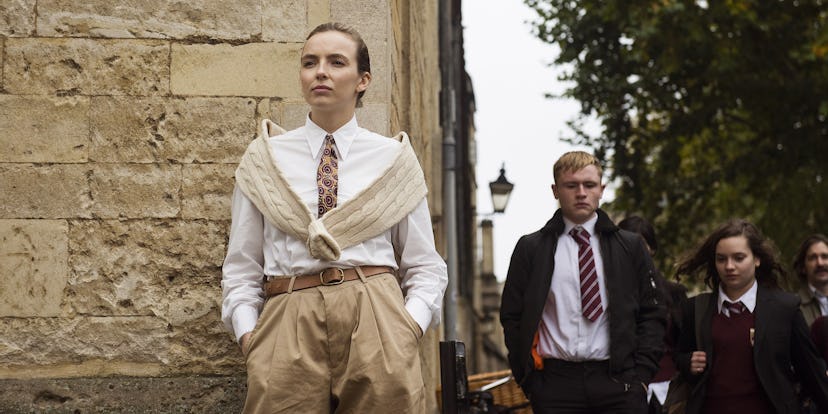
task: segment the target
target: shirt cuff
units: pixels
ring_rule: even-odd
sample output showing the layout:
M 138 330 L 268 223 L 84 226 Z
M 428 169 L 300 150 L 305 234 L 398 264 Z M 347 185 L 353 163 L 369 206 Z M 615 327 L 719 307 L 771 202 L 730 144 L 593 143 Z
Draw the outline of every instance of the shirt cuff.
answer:
M 258 318 L 258 310 L 254 307 L 246 305 L 239 305 L 235 310 L 232 317 L 232 321 L 236 340 L 239 341 L 242 336 L 254 329 Z
M 418 324 L 421 328 L 422 332 L 425 333 L 429 326 L 432 318 L 431 311 L 425 301 L 417 297 L 412 297 L 406 300 L 405 307 L 406 309 L 412 317 Z

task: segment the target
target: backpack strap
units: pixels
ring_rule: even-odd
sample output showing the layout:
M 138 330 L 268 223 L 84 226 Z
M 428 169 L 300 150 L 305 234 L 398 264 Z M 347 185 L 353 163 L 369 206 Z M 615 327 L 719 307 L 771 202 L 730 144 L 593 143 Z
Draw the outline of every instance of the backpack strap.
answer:
M 694 321 L 695 323 L 695 338 L 697 347 L 701 345 L 701 337 L 702 321 L 705 311 L 708 306 L 712 293 L 702 293 L 697 296 L 694 309 L 695 315 Z

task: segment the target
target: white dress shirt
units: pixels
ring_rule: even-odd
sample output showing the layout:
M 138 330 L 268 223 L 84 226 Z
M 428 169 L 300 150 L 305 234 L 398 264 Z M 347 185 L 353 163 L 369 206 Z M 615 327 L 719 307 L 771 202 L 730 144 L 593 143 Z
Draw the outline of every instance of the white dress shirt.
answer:
M 352 267 L 361 265 L 388 266 L 399 270 L 406 308 L 423 330 L 439 322 L 442 299 L 447 282 L 446 263 L 435 250 L 430 213 L 425 198 L 401 221 L 380 235 L 343 250 L 339 259 L 332 262 L 318 260 L 310 255 L 304 241 L 273 226 L 237 186 L 232 198 L 232 221 L 227 253 L 223 266 L 223 292 L 222 319 L 226 327 L 233 331 L 237 339 L 254 328 L 264 301 L 262 289 L 263 276 L 303 275 L 316 273 L 327 267 Z M 333 133 L 338 163 L 338 205 L 346 202 L 374 182 L 399 152 L 400 141 L 379 135 L 359 127 L 355 117 Z M 316 173 L 327 133 L 308 118 L 304 126 L 269 139 L 275 162 L 292 189 L 312 212 L 316 212 L 318 202 Z M 395 250 L 399 257 L 399 263 L 395 258 Z
M 724 301 L 728 301 L 734 303 L 741 301 L 744 306 L 753 314 L 756 304 L 756 297 L 758 289 L 756 279 L 751 286 L 741 297 L 734 300 L 729 299 L 720 285 L 718 295 L 718 311 L 728 317 L 730 317 L 729 310 L 723 306 Z
M 604 270 L 599 240 L 595 233 L 597 214 L 581 226 L 590 234 L 590 244 L 592 248 L 602 305 L 604 312 L 592 323 L 582 313 L 580 285 L 579 250 L 578 244 L 568 232 L 576 225 L 564 218 L 565 228 L 558 240 L 555 253 L 555 262 L 550 289 L 543 312 L 539 335 L 538 353 L 543 357 L 573 361 L 608 360 L 610 348 L 609 337 L 609 321 L 607 309 L 608 303 Z

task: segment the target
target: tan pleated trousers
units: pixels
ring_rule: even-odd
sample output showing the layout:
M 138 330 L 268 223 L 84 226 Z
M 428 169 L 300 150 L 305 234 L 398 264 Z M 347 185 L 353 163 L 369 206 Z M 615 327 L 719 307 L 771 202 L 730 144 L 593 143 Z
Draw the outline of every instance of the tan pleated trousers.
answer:
M 425 413 L 425 392 L 418 351 L 421 328 L 404 308 L 403 297 L 396 276 L 383 274 L 332 286 L 321 286 L 275 296 L 267 301 L 251 336 L 247 358 L 248 392 L 243 413 Z

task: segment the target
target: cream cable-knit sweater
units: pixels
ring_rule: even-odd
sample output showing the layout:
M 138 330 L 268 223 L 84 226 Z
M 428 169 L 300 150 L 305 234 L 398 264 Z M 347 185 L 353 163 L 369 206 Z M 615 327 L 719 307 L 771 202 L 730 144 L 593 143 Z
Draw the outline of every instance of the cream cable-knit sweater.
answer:
M 306 241 L 310 254 L 317 259 L 331 261 L 338 259 L 342 250 L 379 235 L 399 222 L 415 208 L 427 193 L 425 179 L 407 134 L 401 132 L 393 138 L 402 143 L 396 159 L 373 183 L 346 202 L 329 211 L 320 219 L 301 200 L 289 186 L 275 162 L 268 141 L 269 137 L 286 133 L 284 129 L 267 119 L 262 121 L 261 134 L 248 147 L 236 171 L 236 183 L 269 222 L 280 230 Z

